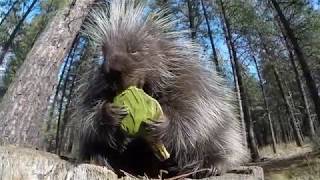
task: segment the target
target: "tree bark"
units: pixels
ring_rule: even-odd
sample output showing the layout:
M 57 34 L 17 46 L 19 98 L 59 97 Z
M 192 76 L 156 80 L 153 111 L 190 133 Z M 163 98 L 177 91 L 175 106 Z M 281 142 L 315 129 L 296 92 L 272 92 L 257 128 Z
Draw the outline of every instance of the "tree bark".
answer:
M 249 146 L 251 153 L 251 157 L 253 161 L 256 161 L 260 159 L 259 151 L 255 141 L 255 139 L 253 130 L 254 129 L 250 127 L 250 115 L 247 96 L 243 82 L 242 78 L 241 69 L 237 55 L 234 43 L 232 37 L 229 21 L 226 15 L 226 11 L 222 0 L 219 0 L 223 22 L 224 22 L 226 33 L 226 37 L 231 49 L 234 65 L 235 70 L 238 82 L 240 95 L 241 97 L 241 102 L 243 110 L 243 113 L 247 131 L 247 138 Z
M 283 13 L 277 1 L 275 0 L 270 0 L 270 1 L 273 5 L 273 6 L 279 17 L 279 19 L 287 35 L 287 37 L 290 42 L 291 43 L 296 56 L 299 62 L 307 85 L 314 104 L 315 111 L 317 115 L 318 122 L 320 123 L 320 99 L 318 90 L 315 81 L 312 76 L 311 73 L 309 66 L 307 63 L 304 53 L 299 44 L 295 34 L 293 30 L 290 26 L 290 24 Z
M 6 42 L 2 48 L 0 56 L 0 66 L 3 62 L 4 58 L 10 47 L 16 35 L 21 28 L 22 24 L 23 26 L 24 21 L 26 18 L 30 13 L 33 8 L 38 0 L 33 0 L 33 2 L 32 3 L 24 14 L 22 18 L 20 19 L 18 23 L 15 27 L 15 28 L 10 35 L 8 40 Z
M 89 7 L 95 0 L 77 0 L 67 7 L 62 12 L 58 12 L 44 32 L 41 35 L 29 53 L 22 67 L 19 69 L 17 77 L 10 86 L 2 101 L 0 112 L 0 117 L 1 121 L 0 128 L 0 135 L 1 137 L 0 144 L 14 144 L 22 146 L 35 147 L 42 147 L 41 139 L 42 135 L 42 129 L 44 125 L 44 120 L 47 113 L 49 97 L 53 94 L 54 88 L 57 84 L 57 78 L 59 70 L 65 56 L 69 50 L 75 37 L 79 31 L 85 17 L 89 11 Z
M 299 127 L 297 123 L 296 119 L 294 115 L 294 113 L 290 105 L 289 99 L 288 98 L 285 94 L 284 88 L 282 84 L 278 70 L 275 68 L 273 64 L 272 65 L 272 69 L 274 73 L 276 80 L 277 83 L 282 97 L 285 103 L 287 112 L 290 116 L 291 122 L 290 124 L 292 125 L 294 137 L 296 142 L 297 146 L 301 147 L 303 143 L 303 141 L 301 135 L 299 131 Z
M 213 52 L 213 60 L 215 64 L 216 70 L 217 72 L 221 72 L 221 68 L 220 68 L 217 54 L 213 38 L 211 29 L 210 24 L 208 17 L 206 8 L 204 4 L 203 0 L 201 0 L 201 3 L 204 15 L 206 22 L 208 35 L 210 40 L 211 47 Z

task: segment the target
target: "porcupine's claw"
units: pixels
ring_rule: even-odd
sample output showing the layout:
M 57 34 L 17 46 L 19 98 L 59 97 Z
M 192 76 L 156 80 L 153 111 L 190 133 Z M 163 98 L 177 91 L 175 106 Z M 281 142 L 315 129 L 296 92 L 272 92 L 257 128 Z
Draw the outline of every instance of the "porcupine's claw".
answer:
M 123 139 L 122 143 L 118 144 L 118 149 L 120 153 L 122 153 L 127 149 L 127 145 L 133 140 L 127 137 Z
M 146 123 L 145 122 L 144 127 L 147 133 L 145 136 L 145 138 L 148 143 L 151 147 L 153 151 L 155 156 L 161 161 L 164 161 L 170 158 L 170 154 L 167 149 L 163 143 L 161 139 L 161 132 L 164 125 L 164 118 L 163 116 L 157 121 L 150 121 L 153 123 Z
M 161 122 L 154 121 L 151 123 L 145 123 L 143 124 L 144 128 L 149 135 L 156 139 L 159 139 L 160 129 L 159 127 L 161 126 Z
M 217 176 L 221 175 L 222 171 L 220 168 L 211 166 L 210 168 L 205 168 L 201 170 L 200 168 L 199 172 L 197 172 L 192 175 L 192 178 L 197 178 L 195 179 L 201 178 L 213 176 Z
M 209 169 L 205 175 L 205 177 L 213 176 L 217 176 L 221 175 L 221 170 L 219 168 L 215 167 L 213 167 L 209 168 Z
M 123 118 L 128 115 L 128 112 L 126 108 L 122 106 L 117 106 L 111 103 L 105 103 L 103 107 L 103 109 L 104 113 L 107 118 L 105 118 L 105 122 L 103 123 L 110 125 L 118 126 Z
M 128 112 L 126 108 L 122 106 L 123 107 L 119 106 L 118 106 L 111 104 L 110 108 L 111 116 L 116 119 L 122 120 L 124 117 L 128 115 Z

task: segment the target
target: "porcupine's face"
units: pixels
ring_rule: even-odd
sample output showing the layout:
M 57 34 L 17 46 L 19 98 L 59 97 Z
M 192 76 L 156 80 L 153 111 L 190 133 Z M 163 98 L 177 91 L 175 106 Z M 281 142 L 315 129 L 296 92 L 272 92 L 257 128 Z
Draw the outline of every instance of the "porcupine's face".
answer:
M 154 82 L 157 77 L 164 61 L 162 53 L 163 49 L 160 42 L 164 31 L 169 31 L 171 24 L 168 18 L 162 18 L 166 13 L 166 11 L 146 14 L 145 8 L 145 4 L 141 3 L 136 3 L 139 1 L 127 0 L 110 0 L 110 6 L 106 7 L 98 7 L 91 12 L 85 27 L 84 33 L 88 36 L 96 47 L 101 47 L 104 54 L 105 63 L 104 64 L 104 69 L 107 73 L 114 72 L 113 74 L 121 75 L 121 80 L 124 81 L 133 79 L 132 76 L 143 79 L 148 75 L 148 81 Z
M 135 85 L 140 87 L 144 86 L 146 75 L 150 74 L 150 69 L 156 69 L 157 63 L 157 47 L 158 42 L 153 40 L 149 37 L 149 39 L 138 37 L 138 33 L 130 32 L 125 32 L 128 34 L 118 33 L 123 36 L 113 37 L 111 41 L 105 43 L 103 47 L 102 46 L 103 54 L 105 59 L 104 68 L 107 73 L 114 73 L 120 75 L 125 84 L 124 86 Z
M 106 43 L 103 47 L 103 54 L 105 61 L 104 67 L 106 72 L 112 72 L 112 71 L 124 73 L 128 73 L 138 67 L 138 64 L 141 64 L 141 59 L 137 56 L 138 52 L 129 45 L 122 41 L 113 41 L 115 42 Z

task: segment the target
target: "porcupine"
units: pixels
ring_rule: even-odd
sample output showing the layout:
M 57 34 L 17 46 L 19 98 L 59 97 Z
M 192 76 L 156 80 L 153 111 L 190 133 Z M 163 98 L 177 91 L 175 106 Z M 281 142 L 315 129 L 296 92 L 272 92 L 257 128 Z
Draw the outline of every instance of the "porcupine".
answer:
M 127 0 L 111 0 L 107 6 L 101 6 L 93 9 L 88 18 L 84 32 L 95 46 L 101 48 L 104 62 L 101 66 L 92 68 L 83 81 L 78 93 L 82 100 L 77 112 L 77 119 L 80 123 L 80 159 L 85 160 L 93 160 L 114 169 L 123 169 L 129 171 L 136 168 L 135 172 L 142 173 L 149 168 L 167 168 L 166 164 L 156 160 L 144 141 L 140 139 L 131 140 L 118 129 L 119 122 L 126 114 L 124 107 L 116 107 L 112 105 L 112 101 L 115 96 L 128 87 L 133 85 L 143 89 L 148 94 L 157 100 L 160 104 L 164 113 L 163 119 L 157 123 L 150 125 L 151 133 L 162 141 L 171 155 L 168 168 L 179 174 L 209 168 L 213 174 L 223 172 L 229 168 L 240 164 L 246 157 L 246 148 L 242 145 L 239 123 L 234 105 L 234 98 L 232 92 L 225 84 L 224 80 L 215 72 L 210 72 L 204 69 L 200 62 L 201 47 L 185 36 L 186 32 L 174 30 L 175 22 L 167 9 L 154 12 L 147 12 L 143 3 Z M 135 166 L 141 166 L 140 172 Z

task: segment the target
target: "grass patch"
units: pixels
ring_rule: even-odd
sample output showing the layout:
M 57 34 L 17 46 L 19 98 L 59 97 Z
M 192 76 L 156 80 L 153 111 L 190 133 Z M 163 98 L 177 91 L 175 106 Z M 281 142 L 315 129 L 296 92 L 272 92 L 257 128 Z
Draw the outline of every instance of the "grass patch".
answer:
M 275 155 L 273 152 L 272 147 L 271 145 L 260 148 L 260 153 L 262 157 L 273 158 L 271 159 L 278 158 L 285 158 L 301 154 L 304 154 L 312 151 L 313 147 L 310 143 L 305 144 L 301 147 L 297 147 L 295 143 L 293 142 L 287 144 L 281 143 L 283 144 L 277 144 L 276 147 L 277 152 Z
M 265 172 L 265 180 L 320 180 L 320 159 L 318 156 L 317 158 L 305 160 L 298 163 L 293 164 L 290 166 L 284 169 L 274 170 L 267 172 Z
M 265 177 L 266 180 L 320 180 L 320 152 L 316 151 L 315 144 L 310 142 L 306 143 L 301 147 L 297 147 L 294 142 L 287 144 L 278 144 L 276 148 L 278 153 L 274 154 L 271 146 L 264 147 L 260 149 L 261 157 L 267 157 L 270 161 L 270 163 L 262 165 L 264 169 Z

